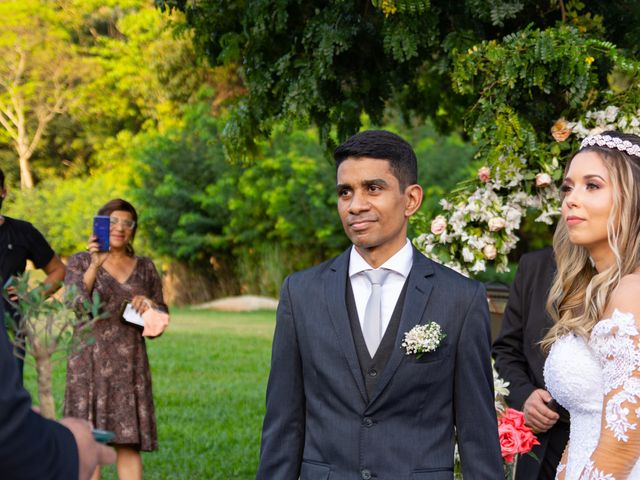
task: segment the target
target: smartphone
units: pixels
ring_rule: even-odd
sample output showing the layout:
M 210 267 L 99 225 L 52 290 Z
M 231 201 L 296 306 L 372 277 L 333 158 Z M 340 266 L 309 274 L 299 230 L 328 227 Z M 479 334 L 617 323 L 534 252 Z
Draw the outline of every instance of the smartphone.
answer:
M 552 398 L 552 399 L 546 404 L 548 408 L 556 412 L 558 412 L 559 405 L 558 404 L 556 400 Z
M 92 429 L 92 434 L 95 441 L 101 443 L 108 443 L 114 439 L 115 437 L 115 433 L 110 431 L 103 430 L 97 429 Z
M 93 234 L 96 238 L 99 245 L 99 251 L 104 252 L 109 251 L 109 240 L 110 224 L 110 220 L 109 216 L 104 216 L 98 215 L 94 216 L 93 225 Z

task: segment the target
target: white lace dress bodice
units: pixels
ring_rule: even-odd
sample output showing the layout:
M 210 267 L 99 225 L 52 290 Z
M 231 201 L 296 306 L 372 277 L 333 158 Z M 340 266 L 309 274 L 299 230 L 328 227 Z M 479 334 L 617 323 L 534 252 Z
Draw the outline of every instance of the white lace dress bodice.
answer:
M 549 392 L 570 414 L 570 437 L 567 464 L 558 468 L 565 469 L 565 480 L 619 480 L 599 469 L 600 465 L 594 465 L 590 458 L 600 440 L 603 411 L 605 401 L 605 428 L 614 434 L 616 442 L 627 442 L 631 431 L 638 431 L 638 419 L 640 415 L 640 381 L 636 373 L 640 370 L 640 347 L 638 343 L 639 334 L 633 315 L 622 313 L 616 310 L 609 319 L 602 320 L 593 328 L 589 342 L 573 334 L 563 336 L 553 344 L 544 368 L 545 383 Z M 640 480 L 640 450 L 628 479 Z M 586 466 L 585 474 L 581 475 Z

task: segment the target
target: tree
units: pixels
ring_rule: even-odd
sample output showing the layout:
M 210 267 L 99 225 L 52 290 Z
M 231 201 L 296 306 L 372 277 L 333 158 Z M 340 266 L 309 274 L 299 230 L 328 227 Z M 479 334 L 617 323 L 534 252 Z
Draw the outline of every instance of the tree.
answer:
M 551 180 L 558 180 L 564 162 L 590 128 L 610 125 L 635 132 L 640 102 L 639 32 L 635 26 L 640 18 L 640 3 L 628 1 L 610 3 L 555 0 L 547 2 L 528 0 L 466 0 L 460 3 L 441 0 L 329 0 L 311 3 L 294 0 L 258 0 L 241 4 L 233 1 L 192 3 L 186 0 L 156 0 L 160 8 L 181 8 L 195 32 L 195 43 L 214 65 L 227 62 L 242 65 L 248 95 L 235 109 L 225 133 L 226 149 L 233 159 L 245 156 L 255 147 L 256 138 L 268 137 L 276 124 L 316 124 L 327 147 L 360 129 L 364 111 L 377 126 L 385 123 L 384 112 L 397 111 L 409 121 L 430 119 L 440 132 L 459 131 L 476 145 L 475 167 L 485 167 L 483 175 L 464 181 L 445 198 L 443 213 L 431 227 L 425 218 L 417 224 L 422 233 L 417 242 L 425 253 L 467 273 L 484 271 L 487 261 L 494 261 L 499 269 L 507 269 L 509 252 L 515 247 L 522 218 L 532 210 L 538 210 L 536 220 L 551 223 L 557 212 L 557 196 Z M 615 121 L 593 121 L 613 116 Z M 566 129 L 567 135 L 551 135 Z
M 271 0 L 203 2 L 184 0 L 155 0 L 162 9 L 181 9 L 194 32 L 195 44 L 213 65 L 234 64 L 241 66 L 248 95 L 237 107 L 225 132 L 227 149 L 232 156 L 242 156 L 254 148 L 256 138 L 268 136 L 274 124 L 285 121 L 317 125 L 324 142 L 330 146 L 335 139 L 341 141 L 359 129 L 363 111 L 377 126 L 383 123 L 385 108 L 391 106 L 419 118 L 430 117 L 440 131 L 461 130 L 467 110 L 475 103 L 473 98 L 455 91 L 452 79 L 452 67 L 457 55 L 486 40 L 501 41 L 505 36 L 529 28 L 547 29 L 562 24 L 575 26 L 583 37 L 604 39 L 638 51 L 637 30 L 624 28 L 640 18 L 640 5 L 631 1 L 616 2 L 612 5 L 582 5 L 579 1 L 477 0 L 454 2 L 443 0 L 366 0 L 307 2 L 296 0 Z M 551 108 L 541 113 L 548 125 L 561 115 L 568 102 L 554 103 L 553 93 L 547 100 Z M 607 88 L 605 75 L 599 78 L 598 87 Z
M 77 301 L 77 292 L 75 287 L 65 289 L 62 298 L 49 298 L 46 294 L 47 286 L 41 283 L 34 288 L 29 285 L 29 273 L 15 279 L 11 279 L 7 286 L 13 286 L 20 301 L 14 302 L 8 298 L 6 290 L 1 293 L 13 305 L 22 320 L 13 339 L 14 343 L 18 349 L 29 354 L 24 359 L 32 358 L 35 362 L 40 410 L 43 416 L 52 419 L 56 418 L 52 375 L 54 362 L 66 360 L 68 352 L 81 348 L 91 341 L 90 332 L 93 323 L 105 316 L 99 312 L 100 302 L 96 293 L 91 302 L 85 301 L 81 303 Z M 5 315 L 10 323 L 14 321 L 7 311 Z
M 18 157 L 21 188 L 30 190 L 34 185 L 31 162 L 35 150 L 39 147 L 49 125 L 54 118 L 67 110 L 73 97 L 72 89 L 82 76 L 82 65 L 56 15 L 55 9 L 51 4 L 29 0 L 22 1 L 5 1 L 0 4 L 0 15 L 5 20 L 0 36 L 0 125 L 3 129 L 3 136 L 9 138 Z

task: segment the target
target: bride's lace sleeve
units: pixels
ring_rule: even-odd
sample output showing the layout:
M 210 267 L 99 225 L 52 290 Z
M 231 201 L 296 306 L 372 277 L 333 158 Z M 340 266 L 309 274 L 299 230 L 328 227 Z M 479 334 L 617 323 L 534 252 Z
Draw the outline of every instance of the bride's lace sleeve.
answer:
M 592 330 L 590 344 L 602 363 L 604 392 L 601 433 L 598 445 L 580 478 L 582 480 L 617 480 L 626 479 L 640 456 L 640 324 L 633 315 L 615 310 L 611 318 L 599 322 Z

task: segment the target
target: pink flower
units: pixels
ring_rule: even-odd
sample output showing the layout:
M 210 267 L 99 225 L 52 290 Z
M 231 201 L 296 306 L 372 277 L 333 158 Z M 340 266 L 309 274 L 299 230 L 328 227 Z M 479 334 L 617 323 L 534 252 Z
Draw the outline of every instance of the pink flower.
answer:
M 503 218 L 499 217 L 494 217 L 489 220 L 488 225 L 490 231 L 494 232 L 498 231 L 502 229 L 506 226 L 506 222 Z
M 524 416 L 523 412 L 517 410 L 512 408 L 507 408 L 503 414 L 501 415 L 500 419 L 503 423 L 507 423 L 513 425 L 516 429 L 526 428 L 525 423 Z
M 482 251 L 485 257 L 489 260 L 494 260 L 497 255 L 497 250 L 495 246 L 491 244 L 486 244 Z
M 491 176 L 491 172 L 489 168 L 487 166 L 483 166 L 478 170 L 477 174 L 479 179 L 484 183 L 488 182 Z
M 503 423 L 498 426 L 499 439 L 502 456 L 505 462 L 512 463 L 516 455 L 520 453 L 520 436 L 517 429 L 511 424 L 507 423 Z
M 552 183 L 552 179 L 550 175 L 546 173 L 538 173 L 535 178 L 535 181 L 536 187 L 543 188 L 547 187 L 548 186 Z
M 439 235 L 443 233 L 446 229 L 447 225 L 447 221 L 445 217 L 441 215 L 439 215 L 432 221 L 431 226 L 431 232 L 435 235 Z
M 498 430 L 502 456 L 506 463 L 512 463 L 516 455 L 530 452 L 534 445 L 538 445 L 539 443 L 531 429 L 525 425 L 523 413 L 517 410 L 508 407 L 505 412 L 498 417 Z

